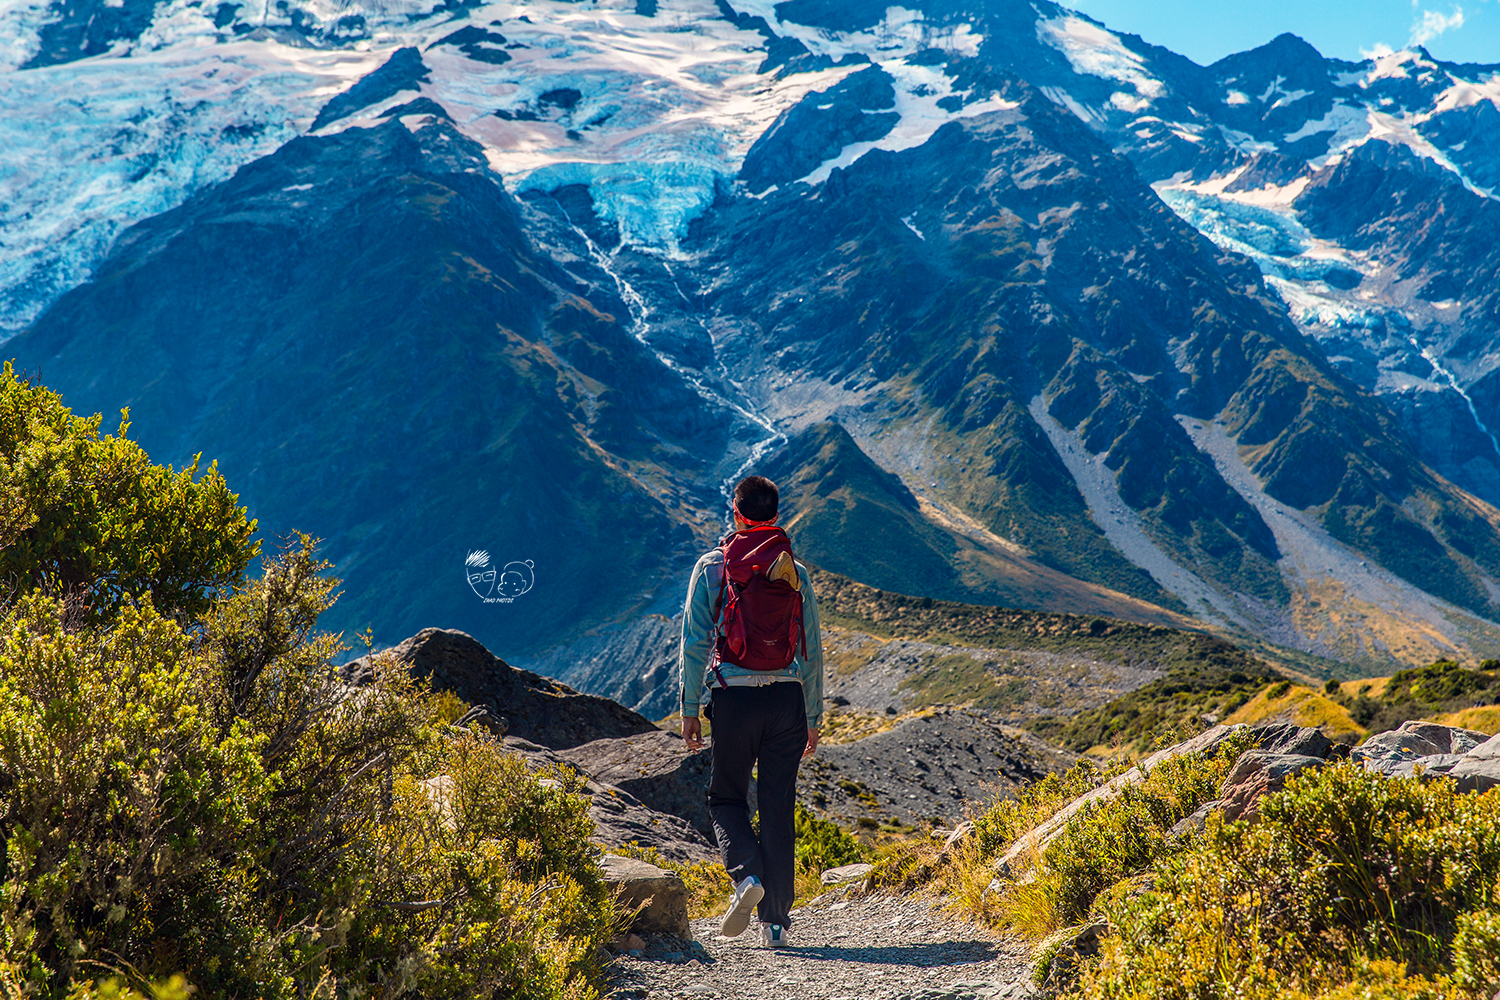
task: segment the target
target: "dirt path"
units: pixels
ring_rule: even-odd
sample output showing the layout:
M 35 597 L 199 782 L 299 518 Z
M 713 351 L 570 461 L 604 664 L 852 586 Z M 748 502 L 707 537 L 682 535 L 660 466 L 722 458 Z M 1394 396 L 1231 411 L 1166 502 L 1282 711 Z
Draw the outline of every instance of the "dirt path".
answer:
M 730 1000 L 994 1000 L 1031 997 L 1026 947 L 998 940 L 934 909 L 926 900 L 879 896 L 848 900 L 843 892 L 831 892 L 794 911 L 789 948 L 771 949 L 760 947 L 755 923 L 739 940 L 718 938 L 718 917 L 693 922 L 695 942 L 651 941 L 639 956 L 621 955 L 614 964 L 610 982 L 617 1000 L 703 997 Z

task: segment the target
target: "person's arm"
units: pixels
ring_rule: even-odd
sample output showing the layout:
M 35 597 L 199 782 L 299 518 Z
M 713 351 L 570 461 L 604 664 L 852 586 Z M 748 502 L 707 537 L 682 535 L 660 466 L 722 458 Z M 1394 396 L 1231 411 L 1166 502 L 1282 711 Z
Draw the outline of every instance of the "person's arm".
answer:
M 822 727 L 824 670 L 822 641 L 817 603 L 809 575 L 804 567 L 799 564 L 798 571 L 801 578 L 803 601 L 803 625 L 807 654 L 802 659 L 800 674 L 805 701 L 805 707 L 809 731 L 808 746 L 804 755 L 813 753 L 818 744 Z
M 683 738 L 691 745 L 701 746 L 701 726 L 698 719 L 707 663 L 713 640 L 713 623 L 712 602 L 715 595 L 711 594 L 706 571 L 714 553 L 708 553 L 697 562 L 691 576 L 684 608 L 679 659 L 679 666 L 682 683 L 680 702 Z

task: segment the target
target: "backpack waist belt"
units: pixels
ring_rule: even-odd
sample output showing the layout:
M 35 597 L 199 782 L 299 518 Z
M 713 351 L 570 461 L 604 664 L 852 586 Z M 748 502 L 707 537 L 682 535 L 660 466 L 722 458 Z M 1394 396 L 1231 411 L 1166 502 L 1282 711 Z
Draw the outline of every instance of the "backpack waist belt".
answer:
M 790 682 L 801 683 L 801 678 L 782 675 L 732 675 L 721 678 L 724 686 L 739 686 L 760 687 L 779 682 Z

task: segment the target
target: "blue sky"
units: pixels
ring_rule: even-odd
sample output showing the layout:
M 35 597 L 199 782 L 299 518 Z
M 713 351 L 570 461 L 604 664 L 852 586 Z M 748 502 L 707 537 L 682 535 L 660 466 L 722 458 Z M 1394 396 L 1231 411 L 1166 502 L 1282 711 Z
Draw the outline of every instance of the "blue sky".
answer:
M 1060 0 L 1064 4 L 1105 23 L 1110 29 L 1142 35 L 1145 40 L 1171 49 L 1205 65 L 1231 53 L 1255 47 L 1286 31 L 1299 35 L 1329 57 L 1356 60 L 1380 46 L 1397 50 L 1409 44 L 1422 44 L 1438 59 L 1500 64 L 1500 0 L 1280 0 L 1248 0 L 1209 4 L 1199 0 Z

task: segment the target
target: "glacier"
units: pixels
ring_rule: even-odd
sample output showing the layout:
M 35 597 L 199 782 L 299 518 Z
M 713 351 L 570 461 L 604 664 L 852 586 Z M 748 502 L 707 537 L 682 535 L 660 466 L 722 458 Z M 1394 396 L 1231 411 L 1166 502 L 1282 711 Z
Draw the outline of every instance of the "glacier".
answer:
M 653 17 L 636 12 L 635 0 L 600 0 L 586 5 L 550 0 L 478 4 L 455 17 L 435 0 L 375 0 L 338 6 L 325 0 L 295 0 L 284 8 L 261 5 L 232 24 L 218 25 L 204 9 L 182 0 L 161 3 L 148 29 L 90 58 L 20 70 L 38 51 L 49 7 L 25 0 L 0 8 L 0 162 L 0 341 L 23 329 L 64 292 L 87 280 L 122 231 L 139 220 L 164 212 L 308 130 L 323 106 L 407 45 L 420 48 L 430 75 L 419 91 L 443 107 L 467 135 L 484 145 L 490 165 L 513 190 L 548 190 L 567 183 L 587 183 L 600 215 L 617 222 L 627 243 L 672 254 L 691 220 L 712 202 L 717 185 L 735 174 L 747 149 L 781 112 L 811 90 L 835 83 L 848 69 L 777 76 L 758 72 L 765 57 L 763 36 L 728 23 L 712 0 L 661 0 Z M 503 65 L 474 60 L 440 41 L 464 22 L 493 25 L 509 39 Z M 572 89 L 580 96 L 567 108 L 546 98 Z M 367 113 L 333 124 L 334 129 L 372 124 Z
M 669 256 L 678 256 L 678 242 L 686 236 L 688 225 L 712 204 L 721 174 L 705 164 L 681 161 L 655 162 L 594 163 L 566 162 L 539 168 L 515 183 L 516 193 L 537 192 L 550 194 L 567 185 L 588 186 L 598 216 L 618 223 L 621 239 L 628 244 L 665 250 Z

